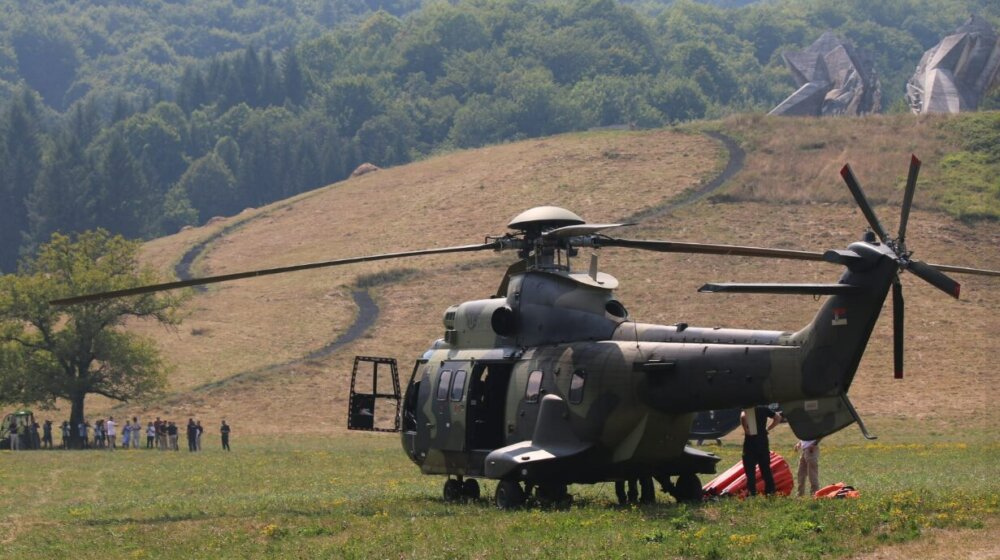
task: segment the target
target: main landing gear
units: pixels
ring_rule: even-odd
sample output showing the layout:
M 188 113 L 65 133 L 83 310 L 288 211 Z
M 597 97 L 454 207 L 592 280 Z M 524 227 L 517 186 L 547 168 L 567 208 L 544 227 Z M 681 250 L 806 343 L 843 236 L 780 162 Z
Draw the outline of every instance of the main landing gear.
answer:
M 481 493 L 479 483 L 474 479 L 464 479 L 460 476 L 453 478 L 449 478 L 445 481 L 443 489 L 443 496 L 445 501 L 451 503 L 470 501 L 476 501 L 480 499 Z
M 496 508 L 503 510 L 515 509 L 526 505 L 529 500 L 533 499 L 534 503 L 543 508 L 566 509 L 574 502 L 572 496 L 568 493 L 566 484 L 553 483 L 537 484 L 525 483 L 523 488 L 520 482 L 512 480 L 502 480 L 498 482 L 494 498 Z
M 703 499 L 703 488 L 697 475 L 693 473 L 686 473 L 678 476 L 676 483 L 672 483 L 667 477 L 657 479 L 661 484 L 663 491 L 669 493 L 679 503 L 689 503 L 698 502 Z
M 574 500 L 567 490 L 567 485 L 555 483 L 542 484 L 522 483 L 512 480 L 502 480 L 498 482 L 494 497 L 494 502 L 497 508 L 504 510 L 516 509 L 531 504 L 547 509 L 561 509 L 568 508 Z M 443 497 L 445 502 L 450 503 L 475 502 L 481 498 L 481 489 L 477 480 L 460 476 L 447 478 L 443 487 Z

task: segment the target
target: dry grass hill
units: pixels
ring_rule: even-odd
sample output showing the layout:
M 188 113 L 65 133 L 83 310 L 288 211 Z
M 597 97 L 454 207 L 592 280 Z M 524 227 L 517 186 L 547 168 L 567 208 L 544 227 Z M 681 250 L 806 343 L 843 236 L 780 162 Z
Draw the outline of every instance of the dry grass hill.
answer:
M 935 202 L 935 166 L 954 148 L 955 136 L 940 132 L 941 120 L 902 116 L 858 119 L 774 119 L 738 117 L 705 125 L 737 138 L 746 151 L 745 166 L 709 198 L 666 214 L 651 211 L 684 197 L 717 174 L 727 163 L 724 145 L 693 127 L 677 130 L 596 132 L 539 139 L 449 154 L 355 178 L 275 204 L 147 243 L 144 257 L 169 277 L 177 260 L 193 245 L 223 230 L 193 265 L 198 276 L 351 256 L 482 242 L 484 235 L 505 233 L 508 220 L 525 209 L 546 203 L 566 207 L 592 222 L 616 221 L 645 210 L 655 216 L 618 232 L 621 236 L 821 250 L 845 247 L 862 233 L 865 223 L 839 178 L 838 167 L 850 160 L 888 229 L 896 227 L 909 153 L 916 152 L 925 162 L 907 238 L 911 248 L 929 262 L 1000 268 L 1000 223 L 963 223 L 945 214 Z M 117 413 L 201 418 L 213 426 L 224 416 L 246 433 L 306 432 L 329 433 L 343 430 L 351 364 L 355 354 L 396 356 L 405 379 L 413 362 L 443 331 L 441 317 L 447 305 L 491 294 L 513 255 L 476 253 L 407 259 L 237 281 L 194 295 L 187 305 L 187 319 L 174 331 L 137 323 L 133 327 L 154 337 L 173 366 L 168 396 L 157 402 L 116 406 Z M 886 306 L 851 393 L 858 410 L 877 429 L 918 421 L 933 431 L 956 425 L 980 426 L 997 417 L 988 397 L 1000 381 L 995 363 L 1000 287 L 998 278 L 956 277 L 963 284 L 962 301 L 954 301 L 918 279 L 905 277 L 907 304 L 907 379 L 892 381 L 890 303 Z M 833 265 L 705 256 L 662 255 L 616 249 L 601 251 L 601 266 L 622 281 L 619 297 L 638 321 L 792 330 L 801 327 L 819 306 L 811 297 L 696 294 L 704 281 L 835 281 L 840 272 Z M 364 278 L 380 312 L 374 326 L 358 340 L 320 359 L 300 359 L 335 339 L 357 317 L 351 291 Z M 90 413 L 109 411 L 113 403 L 89 400 Z

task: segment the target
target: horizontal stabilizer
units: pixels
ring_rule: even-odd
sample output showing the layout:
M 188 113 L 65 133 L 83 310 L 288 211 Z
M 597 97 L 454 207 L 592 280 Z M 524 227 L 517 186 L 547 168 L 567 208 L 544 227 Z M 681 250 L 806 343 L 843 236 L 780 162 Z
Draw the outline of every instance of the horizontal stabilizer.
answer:
M 859 287 L 843 284 L 783 284 L 761 283 L 710 283 L 702 286 L 698 291 L 713 293 L 723 292 L 734 293 L 781 294 L 806 295 L 847 295 L 859 293 Z
M 857 416 L 844 394 L 813 399 L 805 399 L 785 402 L 781 403 L 782 413 L 788 420 L 792 430 L 797 437 L 803 440 L 812 440 L 827 436 L 855 422 Z

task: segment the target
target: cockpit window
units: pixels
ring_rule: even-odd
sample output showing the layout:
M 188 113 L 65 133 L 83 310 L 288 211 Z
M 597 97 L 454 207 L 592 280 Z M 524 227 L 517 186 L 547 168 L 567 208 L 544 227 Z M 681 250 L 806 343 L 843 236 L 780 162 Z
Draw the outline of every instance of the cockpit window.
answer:
M 539 397 L 543 373 L 541 370 L 535 370 L 530 373 L 527 383 L 525 394 L 525 400 L 528 402 L 537 402 Z
M 451 401 L 461 401 L 464 391 L 467 375 L 465 370 L 460 370 L 455 373 L 455 376 L 451 391 Z
M 443 400 L 447 400 L 450 382 L 452 374 L 452 370 L 443 370 L 440 375 L 436 398 L 440 401 Z
M 578 369 L 573 372 L 571 379 L 568 398 L 570 403 L 575 404 L 582 402 L 586 378 L 586 372 L 582 369 Z

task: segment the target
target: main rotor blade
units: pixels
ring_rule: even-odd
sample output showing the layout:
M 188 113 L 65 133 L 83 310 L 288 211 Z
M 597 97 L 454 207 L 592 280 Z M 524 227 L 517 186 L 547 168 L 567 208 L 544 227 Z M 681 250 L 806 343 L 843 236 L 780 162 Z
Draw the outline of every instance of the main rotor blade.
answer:
M 1000 276 L 1000 270 L 981 269 L 968 267 L 964 267 L 931 263 L 925 263 L 940 271 L 945 272 L 991 276 Z
M 880 240 L 886 244 L 889 240 L 889 236 L 879 221 L 852 170 L 849 164 L 845 164 L 840 173 L 873 231 L 877 234 Z
M 892 286 L 893 306 L 893 325 L 894 347 L 894 379 L 903 379 L 903 367 L 904 363 L 903 358 L 904 332 L 904 301 L 902 291 L 902 285 L 897 274 Z
M 541 233 L 543 238 L 562 238 L 593 234 L 605 229 L 636 225 L 636 223 L 608 223 L 604 224 L 587 224 L 571 225 L 565 226 Z
M 911 154 L 911 161 L 905 189 L 898 234 L 897 242 L 901 244 L 905 241 L 905 237 L 906 229 L 916 185 L 917 177 L 919 173 L 921 162 L 915 155 Z
M 905 263 L 905 268 L 934 286 L 958 300 L 960 293 L 960 284 L 941 272 L 933 266 L 916 260 Z
M 817 261 L 824 261 L 824 253 L 794 250 L 713 244 L 649 240 L 639 240 L 621 239 L 606 237 L 597 237 L 595 241 L 595 246 L 602 247 L 607 246 L 631 248 L 670 253 L 709 254 L 739 256 L 777 258 Z
M 383 254 L 355 257 L 281 267 L 257 270 L 177 281 L 72 297 L 50 301 L 50 305 L 68 305 L 143 294 L 188 287 L 275 274 L 358 263 L 417 256 L 462 252 L 470 252 L 497 249 L 500 245 L 496 242 L 489 243 Z

